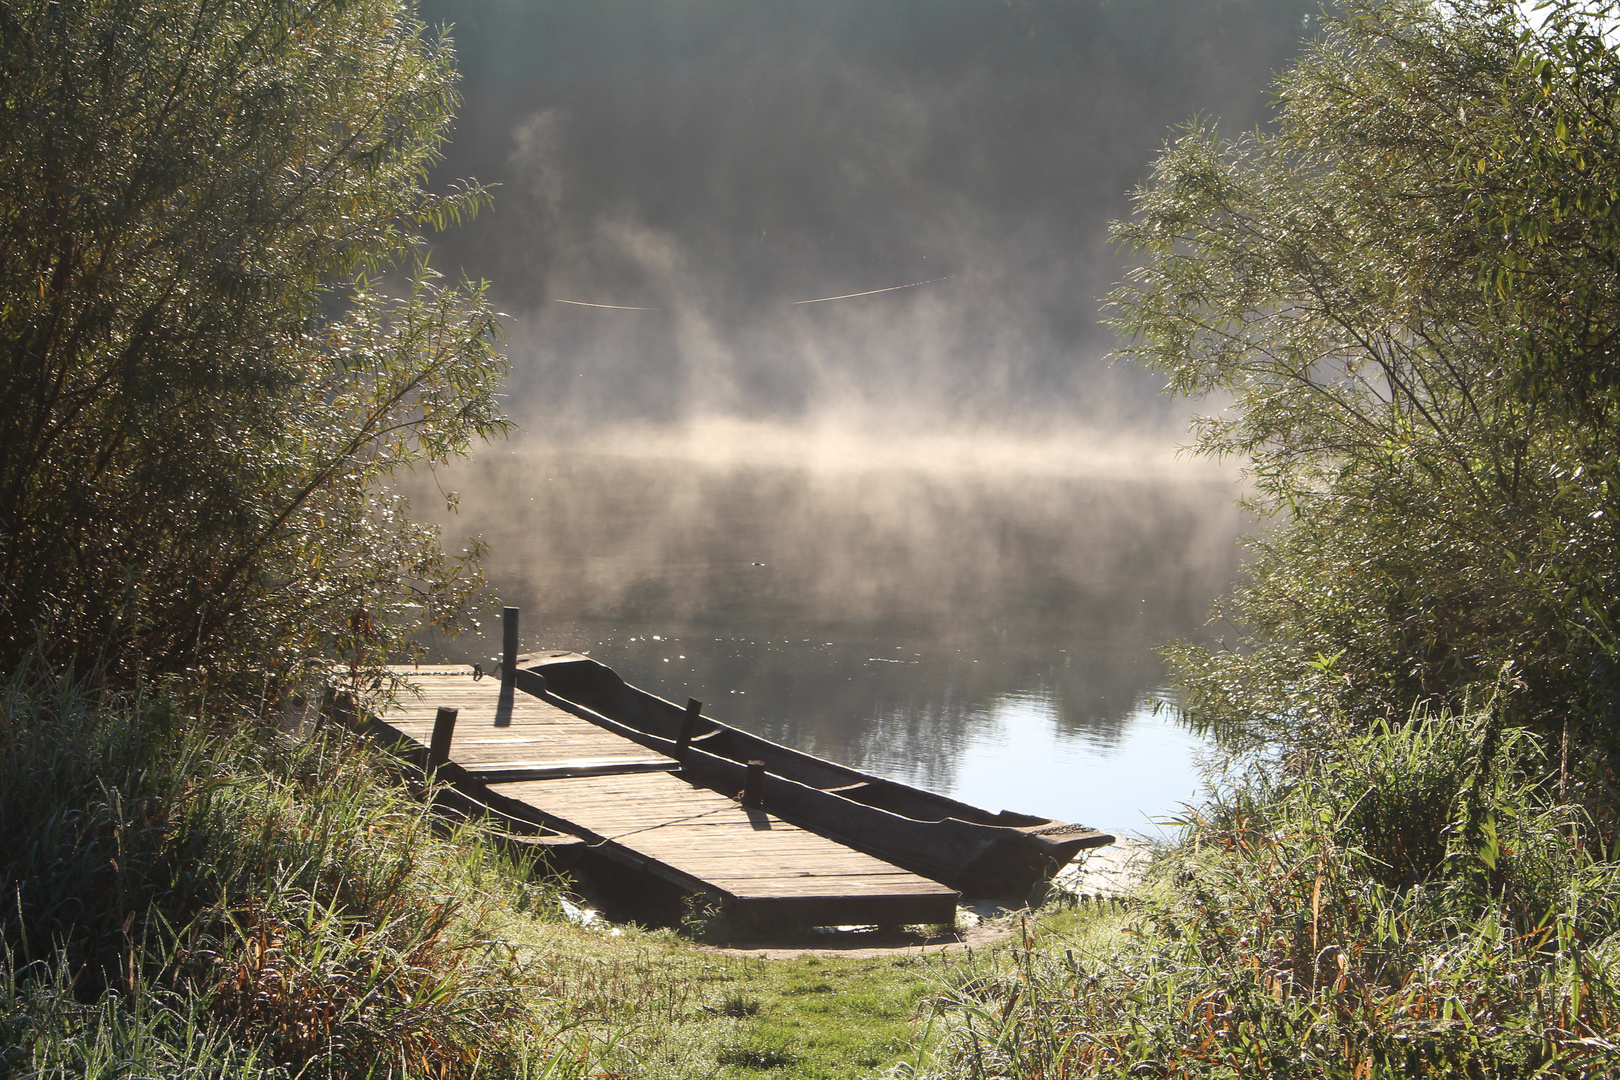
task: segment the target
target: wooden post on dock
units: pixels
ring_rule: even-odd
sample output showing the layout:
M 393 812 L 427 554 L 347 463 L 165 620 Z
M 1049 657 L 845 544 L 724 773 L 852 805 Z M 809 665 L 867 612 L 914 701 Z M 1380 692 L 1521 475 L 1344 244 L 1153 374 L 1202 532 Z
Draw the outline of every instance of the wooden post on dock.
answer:
M 458 714 L 458 708 L 438 707 L 428 752 L 427 767 L 429 773 L 448 763 L 450 747 L 454 728 Z
M 763 806 L 763 788 L 765 769 L 765 763 L 760 760 L 748 760 L 747 765 L 747 771 L 742 799 L 743 804 L 748 807 L 759 808 Z
M 675 756 L 678 760 L 683 760 L 692 738 L 699 718 L 702 702 L 694 698 L 689 698 L 686 709 L 676 741 Z
M 514 680 L 517 664 L 517 656 L 519 644 L 519 608 L 507 606 L 502 608 L 503 645 L 501 669 L 501 679 L 503 684 L 509 684 Z

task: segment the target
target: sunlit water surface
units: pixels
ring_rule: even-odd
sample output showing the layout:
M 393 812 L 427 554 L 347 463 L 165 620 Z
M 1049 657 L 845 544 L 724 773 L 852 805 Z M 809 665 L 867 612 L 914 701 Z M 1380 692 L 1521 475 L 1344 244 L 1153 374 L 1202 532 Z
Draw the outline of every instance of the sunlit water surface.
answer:
M 485 567 L 502 602 L 521 607 L 523 648 L 567 648 L 590 653 L 645 689 L 677 701 L 696 696 L 717 719 L 858 768 L 942 792 L 993 810 L 1016 809 L 1119 831 L 1147 832 L 1197 792 L 1194 757 L 1202 745 L 1154 703 L 1165 694 L 1157 645 L 1201 633 L 1210 603 L 1235 577 L 1242 519 L 1232 505 L 1231 477 L 1193 466 L 1116 460 L 1026 470 L 971 454 L 983 467 L 881 454 L 809 465 L 766 454 L 702 455 L 499 449 L 416 486 L 418 511 L 445 505 L 438 491 L 456 491 L 461 513 L 442 517 L 448 538 L 480 533 L 491 548 Z M 436 660 L 486 659 L 498 650 L 498 630 L 486 625 L 485 637 L 435 642 Z

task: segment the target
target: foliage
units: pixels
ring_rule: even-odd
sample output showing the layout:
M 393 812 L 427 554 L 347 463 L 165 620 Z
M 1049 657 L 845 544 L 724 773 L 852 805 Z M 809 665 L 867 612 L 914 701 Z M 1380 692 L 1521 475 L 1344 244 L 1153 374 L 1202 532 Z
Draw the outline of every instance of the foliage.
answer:
M 0 1068 L 9 1079 L 60 1080 L 83 1077 L 129 1080 L 167 1076 L 255 1080 L 286 1075 L 283 1071 L 266 1065 L 252 1047 L 239 1045 L 224 1031 L 209 1030 L 198 1021 L 194 1003 L 172 998 L 167 1001 L 144 985 L 128 998 L 108 994 L 91 1006 L 74 1001 L 75 981 L 64 963 L 19 970 L 8 963 L 0 972 Z
M 441 461 L 504 429 L 494 398 L 505 365 L 494 349 L 498 326 L 478 287 L 443 288 L 417 257 L 420 230 L 476 210 L 479 189 L 432 196 L 422 186 L 455 103 L 449 46 L 428 36 L 402 0 L 2 0 L 0 15 L 0 337 L 0 662 L 9 671 L 31 650 L 130 678 L 195 668 L 287 674 L 318 657 L 374 657 L 398 643 L 398 624 L 417 606 L 429 622 L 451 625 L 477 576 L 471 560 L 445 556 L 434 531 L 410 522 L 384 485 L 404 467 Z
M 291 740 L 268 726 L 183 715 L 173 704 L 154 701 L 99 708 L 73 683 L 24 674 L 5 685 L 0 704 L 0 886 L 9 903 L 0 920 L 6 962 L 0 1052 L 16 1075 L 179 1068 L 227 1074 L 233 1069 L 296 1070 L 315 1062 L 328 1075 L 502 1076 L 539 1071 L 563 1048 L 532 1002 L 525 971 L 486 934 L 492 918 L 557 918 L 556 890 L 527 882 L 531 866 L 508 866 L 471 829 L 440 839 L 427 808 L 392 783 L 381 763 L 333 730 Z
M 1614 424 L 1617 234 L 1616 78 L 1620 63 L 1601 28 L 1620 8 L 1605 2 L 1589 13 L 1561 1 L 1538 32 L 1508 0 L 1356 2 L 1280 81 L 1277 127 L 1229 142 L 1197 123 L 1164 153 L 1117 238 L 1145 259 L 1111 298 L 1113 322 L 1134 338 L 1125 355 L 1167 374 L 1171 391 L 1230 405 L 1198 425 L 1197 450 L 1248 459 L 1256 506 L 1276 520 L 1257 541 L 1248 583 L 1221 609 L 1243 633 L 1236 649 L 1175 649 L 1188 718 L 1238 746 L 1274 740 L 1321 746 L 1424 702 L 1456 708 L 1509 662 L 1523 687 L 1510 704 L 1515 717 L 1601 752 L 1617 747 L 1616 617 L 1620 615 L 1620 426 Z
M 1610 1075 L 1620 1056 L 1620 927 L 1616 904 L 1620 866 L 1577 840 L 1572 809 L 1547 800 L 1544 789 L 1523 779 L 1547 764 L 1537 739 L 1487 713 L 1377 729 L 1275 786 L 1252 780 L 1186 820 L 1183 841 L 1155 863 L 1156 881 L 1137 903 L 1128 941 L 1069 943 L 1055 937 L 1015 952 L 1013 977 L 960 983 L 942 1001 L 954 1076 L 1298 1077 Z
M 1603 35 L 1620 6 L 1555 2 L 1537 30 L 1511 2 L 1355 2 L 1279 84 L 1278 126 L 1229 143 L 1198 123 L 1164 154 L 1119 237 L 1145 258 L 1111 300 L 1116 324 L 1135 336 L 1127 354 L 1167 374 L 1172 391 L 1230 405 L 1198 425 L 1198 450 L 1248 459 L 1257 506 L 1278 520 L 1258 541 L 1248 584 L 1223 608 L 1244 634 L 1236 650 L 1175 649 L 1188 714 L 1253 766 L 1183 821 L 1183 838 L 1162 852 L 1123 943 L 1024 943 L 1012 979 L 962 981 L 942 1000 L 952 1076 L 1328 1077 L 1613 1075 L 1620 1056 L 1620 864 L 1613 849 L 1616 659 L 1615 405 L 1616 83 L 1620 65 Z

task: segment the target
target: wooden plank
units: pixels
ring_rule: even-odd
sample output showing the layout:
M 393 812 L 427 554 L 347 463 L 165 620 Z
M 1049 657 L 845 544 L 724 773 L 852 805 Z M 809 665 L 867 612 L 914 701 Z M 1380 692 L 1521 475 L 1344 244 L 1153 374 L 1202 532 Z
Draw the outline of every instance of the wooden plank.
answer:
M 740 926 L 767 930 L 784 925 L 951 923 L 955 914 L 955 893 L 948 893 L 942 896 L 924 897 L 915 896 L 801 897 L 740 898 L 731 905 L 732 916 Z
M 678 855 L 716 867 L 731 864 L 781 867 L 807 871 L 869 874 L 906 873 L 878 861 L 856 861 L 843 858 L 841 852 L 796 844 L 786 848 L 773 844 L 760 844 L 755 849 L 738 851 L 735 844 L 729 847 L 685 843 L 681 839 L 658 835 L 655 830 L 613 838 L 618 842 L 629 842 L 634 836 L 636 849 L 654 856 Z
M 684 795 L 683 799 L 666 798 L 662 813 L 671 814 L 668 804 L 682 801 L 728 815 L 728 820 L 701 819 L 706 823 L 676 821 L 644 827 L 613 841 L 739 895 L 840 894 L 853 890 L 900 895 L 951 895 L 951 890 L 757 811 L 752 813 L 766 819 L 771 828 L 753 828 L 747 808 L 671 777 L 620 777 L 613 778 L 621 796 Z M 645 805 L 605 804 L 581 806 L 578 802 L 566 807 L 576 821 L 604 837 L 615 837 L 614 828 L 655 822 L 659 814 L 646 812 Z M 568 801 L 549 802 L 545 809 L 560 814 Z M 545 798 L 544 790 L 526 792 L 528 799 Z M 518 795 L 502 786 L 503 795 Z
M 688 865 L 702 865 L 713 873 L 741 873 L 747 875 L 770 873 L 825 876 L 834 875 L 857 877 L 887 877 L 899 880 L 906 879 L 903 871 L 896 873 L 879 866 L 845 863 L 826 858 L 802 857 L 809 853 L 784 853 L 761 851 L 728 857 L 722 853 L 697 851 L 676 845 L 662 845 L 646 842 L 644 834 L 639 834 L 634 847 L 646 855 L 662 859 L 680 858 Z M 628 843 L 631 838 L 624 838 L 618 843 Z
M 835 873 L 864 876 L 892 874 L 882 863 L 858 863 L 840 859 L 833 853 L 803 850 L 775 851 L 764 845 L 758 850 L 739 853 L 712 849 L 702 849 L 661 839 L 652 834 L 639 833 L 617 839 L 613 842 L 628 843 L 633 839 L 636 850 L 657 858 L 677 856 L 715 868 L 741 868 L 776 869 L 784 872 Z M 895 876 L 903 876 L 904 872 L 900 871 Z
M 669 774 L 679 763 L 526 694 L 503 694 L 497 679 L 474 680 L 466 669 L 413 669 L 404 673 L 423 689 L 420 697 L 405 695 L 385 714 L 384 723 L 405 738 L 426 745 L 439 706 L 459 710 L 450 761 L 484 780 L 489 792 L 570 825 L 599 851 L 688 888 L 720 894 L 730 910 L 745 918 L 838 921 L 946 921 L 954 915 L 955 891 L 781 820 L 766 809 L 746 807 L 729 797 Z
M 655 754 L 637 754 L 619 746 L 581 743 L 568 740 L 555 743 L 531 741 L 517 741 L 506 744 L 468 747 L 452 746 L 458 760 L 467 763 L 483 761 L 512 760 L 520 758 L 558 762 L 588 758 L 628 761 L 655 761 L 677 766 L 673 759 Z
M 551 704 L 502 686 L 493 676 L 475 680 L 468 668 L 393 669 L 421 687 L 421 697 L 404 692 L 382 718 L 386 726 L 403 736 L 425 746 L 430 736 L 434 716 L 440 706 L 458 708 L 457 728 L 449 760 L 475 773 L 500 772 L 563 776 L 593 775 L 626 770 L 664 770 L 678 767 L 672 759 L 606 731 Z
M 588 758 L 560 761 L 496 761 L 472 763 L 464 766 L 477 779 L 486 783 L 569 778 L 587 776 L 620 774 L 630 772 L 669 771 L 678 768 L 678 763 L 671 761 L 651 761 L 616 758 Z
M 868 898 L 876 900 L 891 897 L 912 897 L 927 898 L 933 895 L 950 897 L 950 893 L 930 894 L 899 885 L 864 887 L 861 882 L 849 879 L 817 879 L 813 881 L 797 881 L 793 879 L 744 879 L 722 878 L 711 881 L 710 885 L 741 900 L 759 898 L 787 897 Z
M 906 888 L 898 884 L 866 886 L 857 879 L 721 879 L 712 884 L 740 899 L 782 897 L 839 897 L 855 899 L 867 898 L 872 899 L 938 896 L 953 896 L 949 892 L 932 894 Z

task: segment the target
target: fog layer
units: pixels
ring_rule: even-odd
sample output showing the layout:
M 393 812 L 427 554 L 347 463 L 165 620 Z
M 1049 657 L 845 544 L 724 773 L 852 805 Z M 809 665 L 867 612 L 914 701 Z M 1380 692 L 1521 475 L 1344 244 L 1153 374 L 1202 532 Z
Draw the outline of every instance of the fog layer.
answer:
M 490 453 L 442 479 L 460 485 L 461 513 L 452 526 L 480 532 L 492 545 L 487 567 L 503 602 L 521 607 L 524 648 L 559 647 L 591 652 L 636 683 L 677 701 L 698 696 L 713 716 L 832 758 L 948 790 L 958 782 L 966 745 L 1015 700 L 1031 702 L 1057 732 L 1103 754 L 1119 741 L 1146 696 L 1163 684 L 1156 645 L 1199 630 L 1209 603 L 1233 578 L 1241 518 L 1231 504 L 1230 479 L 1211 470 L 1123 469 L 1103 458 L 1095 470 L 1013 470 L 994 452 L 981 470 L 954 460 L 939 467 L 863 465 L 852 456 L 802 469 L 767 454 L 750 466 L 671 455 L 656 445 L 643 452 L 513 451 Z M 444 642 L 439 657 L 486 660 L 493 638 Z M 1053 793 L 1044 799 L 1050 814 L 1070 797 Z M 418 493 L 419 508 L 434 503 L 431 488 Z

